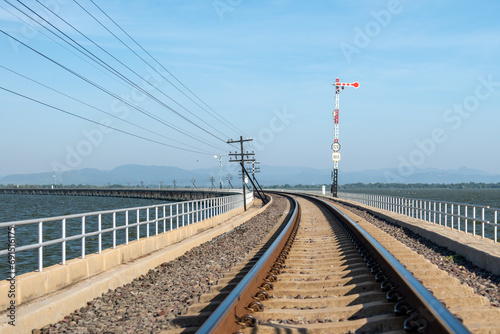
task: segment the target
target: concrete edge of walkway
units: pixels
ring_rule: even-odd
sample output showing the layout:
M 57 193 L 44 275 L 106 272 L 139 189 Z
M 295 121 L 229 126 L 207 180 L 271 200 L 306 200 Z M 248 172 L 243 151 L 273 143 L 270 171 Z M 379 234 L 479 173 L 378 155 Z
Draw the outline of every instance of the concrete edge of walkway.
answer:
M 462 256 L 477 266 L 486 270 L 496 275 L 500 275 L 500 244 L 488 239 L 483 239 L 479 236 L 475 236 L 464 232 L 451 229 L 451 228 L 384 210 L 375 208 L 358 203 L 358 202 L 336 198 L 332 200 L 353 206 L 369 212 L 375 216 L 396 225 L 407 228 L 417 234 L 439 245 L 447 248 Z
M 272 201 L 271 197 L 271 201 L 258 209 L 254 206 L 261 201 L 254 199 L 254 205 L 245 212 L 231 218 L 220 225 L 207 230 L 157 251 L 135 261 L 120 266 L 92 277 L 84 281 L 29 303 L 21 305 L 16 309 L 15 320 L 15 326 L 9 325 L 8 314 L 4 313 L 0 317 L 0 333 L 31 333 L 33 329 L 38 329 L 61 320 L 70 313 L 82 307 L 86 306 L 87 302 L 105 293 L 110 289 L 114 289 L 130 282 L 137 277 L 165 262 L 171 261 L 182 255 L 191 249 L 218 236 L 228 232 L 241 225 L 268 208 Z

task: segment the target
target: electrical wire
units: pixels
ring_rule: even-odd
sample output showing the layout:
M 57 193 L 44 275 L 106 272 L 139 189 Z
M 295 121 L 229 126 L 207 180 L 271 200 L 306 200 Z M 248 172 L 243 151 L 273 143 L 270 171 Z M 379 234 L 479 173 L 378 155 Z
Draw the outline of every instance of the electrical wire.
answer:
M 220 149 L 218 147 L 208 143 L 199 138 L 197 138 L 174 126 L 162 120 L 148 112 L 134 105 L 91 80 L 81 75 L 58 62 L 42 53 L 31 47 L 26 44 L 3 30 L 0 29 L 0 32 L 11 38 L 22 45 L 41 56 L 69 72 L 102 91 L 126 104 L 142 113 L 174 130 L 179 132 L 193 139 L 195 139 L 208 145 Z
M 98 60 L 114 73 L 119 76 L 147 96 L 167 109 L 185 120 L 196 127 L 217 139 L 225 143 L 225 140 L 217 136 L 189 119 L 158 99 L 126 77 L 91 52 L 65 33 L 48 21 L 42 17 L 32 9 L 28 6 L 23 3 L 19 0 L 16 1 L 18 2 L 31 12 L 62 34 L 67 38 Z M 35 22 L 39 23 L 28 15 L 15 6 L 11 4 L 8 0 L 4 0 L 9 4 L 20 11 L 24 14 L 31 18 Z M 70 43 L 63 39 L 67 43 L 71 45 Z M 49 30 L 50 31 L 47 27 L 43 27 Z M 127 69 L 131 70 L 130 68 Z
M 156 86 L 152 84 L 145 78 L 131 68 L 120 60 L 114 56 L 90 38 L 68 22 L 52 10 L 38 0 L 36 0 L 38 3 L 70 27 L 105 53 L 119 63 L 146 83 L 151 87 L 189 113 L 203 123 L 214 130 L 227 137 L 226 135 L 202 119 L 181 104 L 170 96 L 161 90 Z M 98 22 L 103 26 L 94 16 L 77 3 L 84 11 Z M 177 112 L 176 114 L 180 116 Z M 186 120 L 188 119 L 182 117 Z M 135 88 L 139 88 L 138 86 Z
M 208 155 L 212 155 L 212 153 L 205 152 L 187 149 L 172 145 L 161 142 L 138 135 L 119 129 L 115 127 L 104 124 L 68 111 L 51 105 L 38 100 L 16 92 L 0 86 L 0 89 L 23 98 L 53 109 L 72 116 L 110 129 L 141 139 L 154 143 L 165 146 L 185 151 L 201 154 Z
M 77 57 L 91 66 L 102 73 L 118 83 L 124 87 L 127 87 L 120 81 L 115 77 L 110 75 L 109 73 L 104 71 L 102 68 L 97 66 L 81 56 L 55 39 L 49 35 L 38 29 L 32 24 L 23 18 L 14 13 L 8 9 L 1 5 L 0 4 L 0 8 L 1 8 L 19 20 L 23 22 L 49 39 Z M 57 37 L 61 39 L 61 37 L 56 35 Z M 32 21 L 36 22 L 31 18 Z M 18 11 L 20 10 L 16 8 Z M 53 32 L 50 33 L 54 34 Z
M 228 127 L 231 128 L 241 134 L 245 134 L 244 132 L 231 123 L 212 108 L 190 89 L 185 85 L 175 76 L 167 69 L 154 57 L 144 48 L 114 20 L 99 6 L 92 0 L 88 0 L 97 8 L 117 27 L 129 38 L 155 62 L 164 70 L 171 76 L 190 93 L 214 113 L 223 121 L 220 122 L 224 124 Z M 218 119 L 214 116 L 207 110 L 196 102 L 190 97 L 181 90 L 152 66 L 143 58 L 139 55 L 131 48 L 124 42 L 107 28 L 103 24 L 103 27 L 107 30 L 125 46 L 138 57 L 146 64 L 160 75 L 167 81 L 194 103 L 213 117 Z M 76 3 L 79 4 L 76 0 L 72 0 Z M 102 25 L 96 18 L 93 18 L 97 21 Z
M 124 119 L 113 114 L 91 105 L 87 103 L 62 92 L 56 89 L 50 87 L 36 80 L 30 78 L 24 75 L 6 67 L 0 64 L 0 68 L 2 68 L 10 72 L 27 80 L 37 84 L 50 90 L 66 97 L 82 104 L 93 109 L 126 123 L 139 128 L 146 131 L 164 138 L 192 148 L 197 150 L 197 147 L 187 144 L 181 142 L 175 139 L 166 136 L 160 133 L 151 130 L 131 122 Z

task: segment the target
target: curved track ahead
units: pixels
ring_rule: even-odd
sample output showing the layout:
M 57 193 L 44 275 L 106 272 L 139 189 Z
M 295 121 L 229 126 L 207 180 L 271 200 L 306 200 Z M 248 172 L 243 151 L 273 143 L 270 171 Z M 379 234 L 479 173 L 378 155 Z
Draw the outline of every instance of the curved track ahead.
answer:
M 184 327 L 170 332 L 183 333 L 196 331 L 200 333 L 370 333 L 397 332 L 448 333 L 469 333 L 468 329 L 454 316 L 400 263 L 357 223 L 333 207 L 330 203 L 310 197 L 293 195 L 291 216 L 280 235 L 269 241 L 267 247 L 256 250 L 248 260 L 248 264 L 242 264 L 225 282 L 221 281 L 207 300 L 226 297 L 215 310 L 208 308 L 207 302 L 192 306 L 185 316 L 174 321 Z M 399 253 L 398 249 L 392 245 L 391 253 Z M 486 327 L 483 332 L 491 332 Z

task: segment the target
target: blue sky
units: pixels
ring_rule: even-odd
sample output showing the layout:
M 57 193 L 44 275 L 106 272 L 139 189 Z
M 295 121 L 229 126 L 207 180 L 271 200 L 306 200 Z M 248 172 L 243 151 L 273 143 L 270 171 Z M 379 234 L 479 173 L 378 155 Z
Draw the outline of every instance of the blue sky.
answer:
M 87 168 L 110 169 L 123 164 L 168 165 L 191 169 L 218 166 L 214 154 L 227 155 L 233 148 L 223 142 L 230 138 L 252 136 L 257 159 L 264 164 L 331 168 L 333 129 L 334 88 L 330 85 L 338 76 L 342 82 L 360 82 L 360 89 L 346 88 L 340 95 L 340 134 L 341 152 L 340 171 L 386 168 L 397 168 L 394 181 L 404 181 L 404 177 L 419 168 L 455 169 L 461 167 L 476 168 L 492 173 L 500 173 L 499 138 L 500 110 L 500 21 L 500 3 L 496 1 L 463 2 L 451 1 L 266 1 L 231 0 L 201 1 L 94 1 L 168 70 L 218 114 L 200 108 L 130 52 L 71 0 L 39 0 L 141 76 L 146 77 L 159 89 L 147 88 L 163 105 L 137 94 L 133 88 L 47 37 L 48 33 L 38 26 L 36 30 L 10 13 L 24 16 L 4 1 L 0 8 L 0 25 L 2 30 L 58 62 L 187 133 L 181 134 L 104 93 L 2 34 L 0 42 L 0 86 L 76 114 L 155 141 L 203 152 L 195 153 L 150 142 L 93 124 L 0 90 L 2 126 L 0 175 Z M 22 1 L 118 71 L 143 87 L 144 82 L 44 9 L 35 1 Z M 98 11 L 90 0 L 77 0 L 145 58 L 150 59 Z M 16 75 L 10 69 L 125 120 L 118 120 Z M 207 131 L 202 130 L 167 110 L 166 104 Z M 232 124 L 227 127 L 218 115 Z M 175 83 L 167 73 L 163 76 Z

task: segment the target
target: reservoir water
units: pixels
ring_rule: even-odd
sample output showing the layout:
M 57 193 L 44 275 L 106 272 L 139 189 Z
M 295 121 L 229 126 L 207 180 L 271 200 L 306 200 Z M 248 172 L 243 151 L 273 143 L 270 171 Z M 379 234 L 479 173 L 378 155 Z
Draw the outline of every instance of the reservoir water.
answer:
M 486 189 L 453 189 L 431 188 L 427 189 L 421 188 L 410 189 L 388 188 L 373 189 L 368 189 L 345 190 L 346 192 L 372 194 L 377 194 L 403 197 L 408 198 L 422 199 L 460 203 L 489 206 L 493 208 L 500 208 L 500 189 L 496 188 Z
M 98 211 L 145 206 L 157 204 L 167 203 L 163 200 L 111 197 L 66 196 L 44 195 L 6 195 L 0 194 L 0 222 L 16 221 Z M 380 194 L 410 198 L 423 199 L 489 206 L 493 208 L 500 208 L 500 189 L 364 189 L 348 190 L 348 192 L 352 192 L 372 194 Z M 18 275 L 27 272 L 36 270 L 38 266 L 38 253 L 35 249 L 18 253 L 16 257 L 16 269 Z M 19 226 L 16 230 L 16 246 L 37 242 L 38 232 L 35 225 L 29 228 Z M 61 262 L 61 245 L 52 245 L 44 248 L 44 267 L 56 264 Z M 81 244 L 79 240 L 74 242 L 68 242 L 67 259 L 80 257 L 81 252 Z M 44 226 L 44 238 L 52 228 L 54 236 L 43 240 L 57 239 L 61 236 L 61 224 L 54 224 L 54 226 Z M 0 280 L 8 276 L 7 256 L 0 256 Z M 81 222 L 67 223 L 68 235 L 81 233 Z M 7 242 L 7 228 L 0 228 L 0 249 L 5 249 Z M 96 251 L 96 237 L 87 239 L 87 255 Z M 110 247 L 109 237 L 103 239 L 103 248 Z M 123 243 L 125 238 L 123 233 L 117 237 L 117 244 Z
M 12 195 L 0 194 L 0 222 L 16 221 L 108 210 L 148 206 L 158 204 L 169 203 L 166 200 L 114 197 L 65 196 L 61 195 Z M 18 275 L 38 269 L 38 250 L 28 250 L 16 253 L 16 270 Z M 37 242 L 38 235 L 37 224 L 16 227 L 16 248 L 26 244 L 32 244 Z M 61 262 L 61 244 L 44 247 L 44 268 Z M 44 223 L 43 231 L 44 241 L 61 238 L 61 222 Z M 67 260 L 81 256 L 81 243 L 78 239 L 67 243 Z M 81 234 L 81 220 L 67 221 L 67 236 Z M 0 257 L 0 280 L 5 279 L 9 274 L 8 259 L 5 255 Z M 97 237 L 87 238 L 86 255 L 97 251 Z M 0 231 L 0 249 L 7 249 L 7 228 L 3 227 Z M 111 247 L 112 243 L 108 234 L 103 236 L 103 249 Z M 123 230 L 117 233 L 117 244 L 125 243 L 125 235 Z M 96 229 L 96 223 L 89 220 L 85 225 L 88 232 Z M 112 222 L 103 220 L 103 229 L 109 227 Z M 143 212 L 141 220 L 145 218 Z

